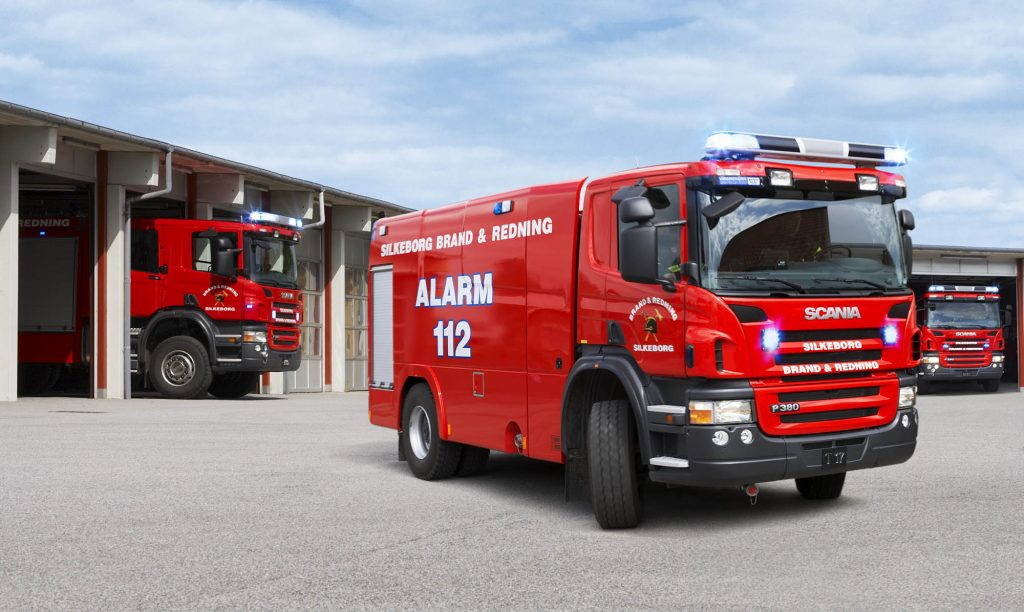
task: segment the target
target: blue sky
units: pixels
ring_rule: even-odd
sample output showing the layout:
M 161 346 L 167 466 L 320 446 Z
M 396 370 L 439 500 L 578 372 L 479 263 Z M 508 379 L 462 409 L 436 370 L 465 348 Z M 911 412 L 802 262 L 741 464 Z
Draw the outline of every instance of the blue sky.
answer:
M 708 132 L 727 129 L 908 145 L 913 160 L 905 170 L 910 197 L 904 203 L 918 218 L 917 243 L 1024 248 L 1024 20 L 1013 3 L 855 2 L 523 2 L 358 0 L 353 2 L 213 2 L 205 0 L 106 2 L 0 1 L 0 98 L 169 142 L 413 207 L 427 207 L 536 183 L 602 174 L 635 166 L 698 159 Z

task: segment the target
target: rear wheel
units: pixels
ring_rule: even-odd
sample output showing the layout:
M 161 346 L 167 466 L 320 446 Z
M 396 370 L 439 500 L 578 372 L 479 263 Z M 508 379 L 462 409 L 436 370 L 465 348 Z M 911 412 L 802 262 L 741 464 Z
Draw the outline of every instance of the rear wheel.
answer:
M 416 477 L 426 480 L 436 480 L 453 476 L 458 470 L 463 448 L 460 444 L 447 442 L 440 439 L 436 407 L 431 391 L 426 385 L 420 384 L 412 388 L 407 395 L 403 405 L 402 430 L 400 434 L 400 442 L 409 467 Z
M 841 495 L 845 481 L 846 473 L 841 473 L 795 479 L 797 488 L 801 495 L 806 499 L 812 500 L 833 499 L 837 498 Z
M 260 375 L 260 372 L 232 372 L 222 374 L 214 375 L 213 380 L 208 389 L 209 393 L 215 397 L 227 399 L 239 398 L 256 391 Z
M 148 374 L 151 384 L 163 396 L 178 399 L 191 399 L 205 395 L 212 382 L 213 377 L 208 356 L 205 348 L 197 339 L 187 336 L 175 336 L 164 340 L 154 350 L 150 361 Z
M 589 467 L 591 498 L 596 520 L 603 529 L 633 528 L 642 520 L 641 478 L 635 427 L 629 402 L 624 400 L 612 400 L 593 403 L 588 419 L 587 442 L 587 460 Z
M 998 392 L 1000 385 L 1000 379 L 990 379 L 982 381 L 983 391 L 991 393 Z
M 480 474 L 485 471 L 489 461 L 490 449 L 477 447 L 468 445 L 463 445 L 462 454 L 457 471 L 457 476 L 464 477 L 475 476 Z

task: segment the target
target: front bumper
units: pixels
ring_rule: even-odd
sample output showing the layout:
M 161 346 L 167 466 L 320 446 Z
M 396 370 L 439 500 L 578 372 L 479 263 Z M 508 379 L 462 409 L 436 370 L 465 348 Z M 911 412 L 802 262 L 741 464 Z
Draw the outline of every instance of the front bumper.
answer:
M 936 364 L 922 364 L 918 368 L 918 378 L 930 381 L 984 380 L 991 379 L 1000 379 L 1003 375 L 1004 370 L 1002 363 L 990 365 L 985 367 L 975 367 L 951 368 Z
M 297 370 L 301 363 L 301 352 L 299 348 L 293 351 L 279 351 L 271 349 L 265 345 L 243 344 L 238 355 L 226 358 L 220 358 L 212 370 L 217 373 L 236 372 L 284 372 Z
M 762 434 L 756 424 L 721 426 L 685 426 L 672 428 L 677 435 L 662 437 L 666 441 L 674 439 L 676 448 L 662 448 L 662 452 L 677 457 L 687 457 L 688 467 L 661 467 L 652 465 L 649 474 L 651 481 L 671 484 L 705 486 L 729 486 L 821 475 L 896 464 L 907 461 L 915 452 L 918 427 L 918 414 L 916 408 L 898 410 L 894 421 L 882 427 L 831 434 L 772 437 Z M 828 467 L 822 465 L 823 450 L 845 446 L 847 457 L 845 465 Z M 711 441 L 716 431 L 726 431 L 730 440 L 720 447 Z M 749 430 L 753 436 L 749 445 L 740 440 L 743 430 Z

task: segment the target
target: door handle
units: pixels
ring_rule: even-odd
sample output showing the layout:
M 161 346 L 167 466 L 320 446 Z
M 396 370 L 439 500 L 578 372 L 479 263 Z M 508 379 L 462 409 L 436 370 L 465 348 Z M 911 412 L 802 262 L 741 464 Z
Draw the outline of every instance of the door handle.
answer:
M 162 278 L 158 275 L 150 275 L 147 277 L 151 280 L 159 280 Z

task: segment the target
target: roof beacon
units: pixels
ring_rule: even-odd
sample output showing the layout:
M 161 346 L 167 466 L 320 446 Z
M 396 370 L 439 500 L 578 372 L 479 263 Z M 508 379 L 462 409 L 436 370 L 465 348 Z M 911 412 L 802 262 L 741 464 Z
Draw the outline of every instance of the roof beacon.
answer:
M 261 211 L 252 211 L 248 217 L 248 221 L 252 223 L 259 223 L 282 226 L 287 228 L 302 229 L 302 220 L 272 213 Z
M 843 141 L 730 132 L 717 132 L 709 136 L 705 145 L 707 158 L 713 160 L 737 160 L 761 157 L 819 162 L 852 164 L 859 167 L 898 166 L 906 165 L 909 158 L 906 149 L 897 146 L 862 144 Z

